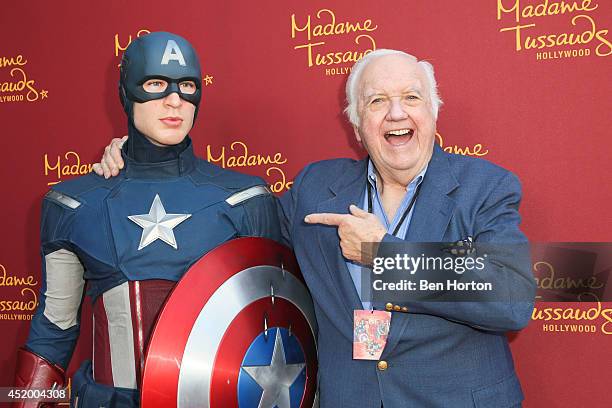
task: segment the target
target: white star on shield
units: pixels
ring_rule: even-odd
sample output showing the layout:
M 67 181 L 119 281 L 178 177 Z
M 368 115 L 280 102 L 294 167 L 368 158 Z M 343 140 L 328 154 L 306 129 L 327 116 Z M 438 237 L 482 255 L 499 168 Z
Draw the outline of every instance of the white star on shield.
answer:
M 289 389 L 304 368 L 306 364 L 287 364 L 281 335 L 280 334 L 280 329 L 276 329 L 275 342 L 271 361 L 269 366 L 254 366 L 242 367 L 259 385 L 264 390 L 257 408 L 270 408 L 274 407 L 283 408 L 290 408 L 290 396 Z
M 143 228 L 138 250 L 140 250 L 158 239 L 160 239 L 175 249 L 179 249 L 172 229 L 192 215 L 190 214 L 167 214 L 165 209 L 158 194 L 156 194 L 148 214 L 132 215 L 127 217 L 132 221 Z

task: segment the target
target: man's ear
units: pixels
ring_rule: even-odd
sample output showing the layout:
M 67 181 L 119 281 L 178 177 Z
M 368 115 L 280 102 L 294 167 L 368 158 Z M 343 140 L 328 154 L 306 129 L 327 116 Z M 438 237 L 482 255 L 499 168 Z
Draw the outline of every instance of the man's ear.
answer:
M 362 144 L 362 140 L 361 136 L 359 132 L 359 128 L 357 126 L 353 125 L 353 128 L 356 139 L 358 142 L 358 143 Z

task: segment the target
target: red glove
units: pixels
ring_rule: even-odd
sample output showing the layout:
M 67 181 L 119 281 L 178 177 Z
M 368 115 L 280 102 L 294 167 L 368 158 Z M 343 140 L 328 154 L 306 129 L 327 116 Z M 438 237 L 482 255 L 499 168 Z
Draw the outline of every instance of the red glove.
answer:
M 64 387 L 65 383 L 65 374 L 62 368 L 49 362 L 41 357 L 21 347 L 18 351 L 16 372 L 15 375 L 15 388 L 40 389 L 52 389 L 50 388 L 60 389 Z M 39 402 L 35 400 L 21 400 L 14 402 L 12 408 L 40 408 L 55 407 L 56 403 L 49 403 Z

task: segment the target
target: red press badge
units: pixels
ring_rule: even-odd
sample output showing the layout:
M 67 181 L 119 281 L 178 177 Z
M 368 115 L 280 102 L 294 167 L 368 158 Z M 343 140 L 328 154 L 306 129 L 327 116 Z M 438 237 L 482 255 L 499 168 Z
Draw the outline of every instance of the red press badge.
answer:
M 354 310 L 354 329 L 353 352 L 353 359 L 364 360 L 379 360 L 386 344 L 387 338 L 389 331 L 391 317 L 391 313 L 386 311 L 362 310 Z

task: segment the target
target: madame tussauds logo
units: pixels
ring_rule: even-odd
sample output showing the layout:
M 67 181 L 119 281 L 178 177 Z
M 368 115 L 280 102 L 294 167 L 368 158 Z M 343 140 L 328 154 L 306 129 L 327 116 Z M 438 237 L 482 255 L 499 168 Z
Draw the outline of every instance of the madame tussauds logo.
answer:
M 470 146 L 470 145 L 445 144 L 445 141 L 442 135 L 438 131 L 435 135 L 435 140 L 445 152 L 455 154 L 459 154 L 468 156 L 479 157 L 485 156 L 489 153 L 488 149 L 484 147 L 482 143 L 478 143 Z
M 21 276 L 22 277 L 10 275 L 4 265 L 0 264 L 0 292 L 3 296 L 0 296 L 0 320 L 31 320 L 34 311 L 38 303 L 36 288 L 38 284 L 33 275 Z
M 21 102 L 33 102 L 44 99 L 48 97 L 48 91 L 43 89 L 39 90 L 36 85 L 35 80 L 30 78 L 27 73 L 27 66 L 28 62 L 21 54 L 14 56 L 0 56 L 0 103 Z
M 210 162 L 226 168 L 264 167 L 266 170 L 266 175 L 269 179 L 269 185 L 272 192 L 277 193 L 290 189 L 294 181 L 288 180 L 282 167 L 288 161 L 281 152 L 276 152 L 272 154 L 263 154 L 250 151 L 248 145 L 241 141 L 234 141 L 228 147 L 222 146 L 219 150 L 213 151 L 212 145 L 207 145 L 206 149 L 207 155 L 206 159 Z
M 569 306 L 564 303 L 560 305 L 537 303 L 532 313 L 532 320 L 542 322 L 541 328 L 543 332 L 559 334 L 561 333 L 572 334 L 578 334 L 599 333 L 605 335 L 612 335 L 612 308 L 603 307 L 607 304 L 602 302 L 597 296 L 589 292 L 580 295 L 578 302 Z
M 62 155 L 52 156 L 45 154 L 43 158 L 44 171 L 44 175 L 52 179 L 46 183 L 50 186 L 61 182 L 63 178 L 74 176 L 81 176 L 87 174 L 92 171 L 92 163 L 82 163 L 79 154 L 73 151 L 69 151 Z
M 527 50 L 535 51 L 536 61 L 552 59 L 583 57 L 593 55 L 604 57 L 612 54 L 612 43 L 607 39 L 608 29 L 601 29 L 598 24 L 594 15 L 598 13 L 599 5 L 590 0 L 574 1 L 553 1 L 545 0 L 532 4 L 521 4 L 521 0 L 497 0 L 497 20 L 505 22 L 512 20 L 513 25 L 500 28 L 499 32 L 505 32 L 509 36 L 513 34 L 515 51 L 520 52 Z M 562 32 L 549 32 L 546 28 L 546 23 L 553 19 L 565 19 L 568 24 L 567 30 Z
M 575 302 L 563 303 L 537 302 L 532 313 L 532 320 L 542 323 L 541 330 L 546 333 L 563 334 L 590 334 L 598 333 L 606 335 L 612 335 L 612 308 L 607 307 L 610 303 L 601 301 L 607 280 L 607 274 L 600 274 L 589 276 L 572 277 L 558 271 L 553 263 L 545 261 L 538 261 L 533 264 L 533 269 L 538 290 L 537 300 L 542 300 L 544 294 L 544 300 L 549 299 L 545 296 L 548 291 L 555 293 L 575 294 Z
M 379 27 L 369 19 L 350 21 L 342 21 L 336 17 L 334 11 L 327 9 L 320 9 L 314 16 L 298 17 L 294 14 L 291 15 L 291 38 L 298 42 L 293 48 L 302 55 L 308 68 L 319 67 L 325 67 L 325 75 L 344 75 L 349 73 L 353 64 L 368 53 L 376 50 L 376 43 L 372 33 Z

